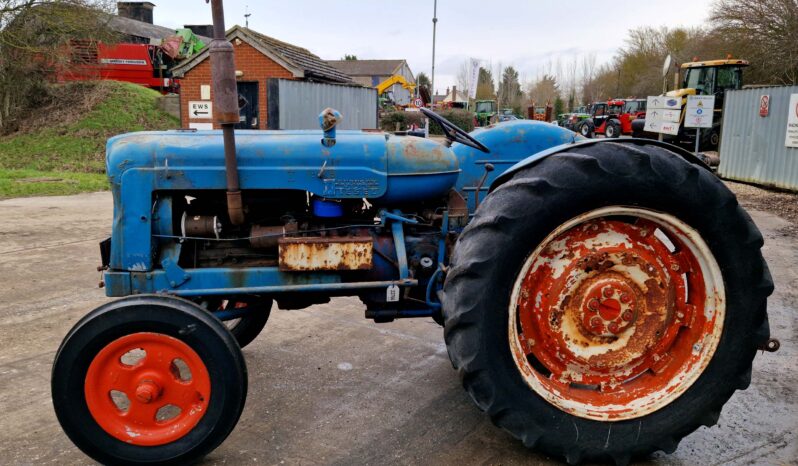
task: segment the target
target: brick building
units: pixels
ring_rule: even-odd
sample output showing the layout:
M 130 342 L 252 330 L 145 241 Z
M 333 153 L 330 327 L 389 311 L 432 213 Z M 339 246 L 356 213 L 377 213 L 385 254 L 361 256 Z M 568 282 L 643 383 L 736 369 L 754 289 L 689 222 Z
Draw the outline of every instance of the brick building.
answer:
M 267 129 L 267 79 L 277 78 L 312 81 L 316 82 L 352 84 L 352 79 L 307 50 L 264 35 L 247 28 L 236 25 L 227 31 L 226 37 L 234 45 L 236 71 L 241 111 L 241 121 L 237 128 L 244 129 Z M 180 65 L 173 70 L 174 76 L 180 78 L 181 112 L 182 126 L 186 128 L 209 129 L 217 126 L 213 121 L 211 70 L 208 47 L 203 51 Z

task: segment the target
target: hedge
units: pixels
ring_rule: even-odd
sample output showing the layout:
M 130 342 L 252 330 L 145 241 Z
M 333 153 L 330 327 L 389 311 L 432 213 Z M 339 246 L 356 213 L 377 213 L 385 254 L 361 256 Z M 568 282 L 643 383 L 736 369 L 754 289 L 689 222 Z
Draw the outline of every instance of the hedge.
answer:
M 424 128 L 424 115 L 420 112 L 393 111 L 384 113 L 381 117 L 380 122 L 380 128 L 385 131 L 390 132 L 396 131 L 396 124 L 399 123 L 399 131 L 407 131 L 413 123 L 420 128 Z M 472 113 L 468 111 L 460 109 L 453 109 L 436 112 L 441 116 L 465 131 L 469 132 L 474 129 L 474 117 Z M 430 121 L 430 134 L 439 135 L 444 134 L 439 125 L 433 121 Z

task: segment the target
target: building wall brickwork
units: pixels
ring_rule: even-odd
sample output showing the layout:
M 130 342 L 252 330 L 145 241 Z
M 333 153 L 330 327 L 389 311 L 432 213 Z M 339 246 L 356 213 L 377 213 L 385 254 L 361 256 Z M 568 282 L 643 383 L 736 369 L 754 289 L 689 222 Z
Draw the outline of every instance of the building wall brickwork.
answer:
M 247 43 L 234 40 L 236 70 L 244 73 L 236 79 L 240 82 L 258 82 L 258 129 L 267 129 L 267 79 L 274 78 L 294 79 L 294 74 Z M 203 119 L 189 118 L 189 102 L 202 100 L 201 95 L 201 85 L 211 85 L 211 73 L 210 58 L 206 58 L 200 63 L 186 72 L 180 82 L 181 116 L 181 126 L 188 129 L 190 123 L 209 123 L 213 122 L 212 118 Z M 211 88 L 211 102 L 213 99 L 213 89 Z M 218 129 L 220 125 L 214 124 L 214 128 Z

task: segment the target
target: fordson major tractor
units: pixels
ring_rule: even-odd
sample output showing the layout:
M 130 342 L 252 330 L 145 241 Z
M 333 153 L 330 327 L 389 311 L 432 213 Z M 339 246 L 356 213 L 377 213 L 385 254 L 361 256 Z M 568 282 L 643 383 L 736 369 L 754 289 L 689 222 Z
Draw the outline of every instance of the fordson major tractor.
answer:
M 232 45 L 225 41 L 221 0 L 212 2 L 216 38 L 210 46 L 215 105 L 220 131 L 139 132 L 117 136 L 107 142 L 107 172 L 114 200 L 112 235 L 100 245 L 105 289 L 114 300 L 90 312 L 69 331 L 57 353 L 52 371 L 52 397 L 57 418 L 72 442 L 93 459 L 107 464 L 181 464 L 198 459 L 220 445 L 232 431 L 245 405 L 248 374 L 241 348 L 258 336 L 273 308 L 302 309 L 338 296 L 357 296 L 363 301 L 366 317 L 380 323 L 402 318 L 431 318 L 441 324 L 450 359 L 472 401 L 496 424 L 528 447 L 568 461 L 627 461 L 657 450 L 673 452 L 681 438 L 703 425 L 715 425 L 726 400 L 750 383 L 753 357 L 759 348 L 775 349 L 776 340 L 770 340 L 765 301 L 774 288 L 761 253 L 763 238 L 726 186 L 694 156 L 678 148 L 651 140 L 582 140 L 570 130 L 539 122 L 513 121 L 466 133 L 428 109 L 423 113 L 443 128 L 448 142 L 362 131 L 335 131 L 342 116 L 330 108 L 320 114 L 321 131 L 232 131 L 238 117 Z

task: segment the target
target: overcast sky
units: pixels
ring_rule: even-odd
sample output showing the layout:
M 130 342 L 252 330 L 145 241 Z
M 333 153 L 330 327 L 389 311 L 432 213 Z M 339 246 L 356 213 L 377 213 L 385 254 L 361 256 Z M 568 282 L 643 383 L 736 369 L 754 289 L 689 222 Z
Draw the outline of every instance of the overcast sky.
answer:
M 441 92 L 456 82 L 457 69 L 469 57 L 479 58 L 495 68 L 498 64 L 513 65 L 519 72 L 523 81 L 533 80 L 560 57 L 563 63 L 580 54 L 595 53 L 599 63 L 608 61 L 623 43 L 628 29 L 643 26 L 697 26 L 706 20 L 712 0 L 615 0 L 609 1 L 553 0 L 438 0 L 435 87 Z M 336 1 L 306 0 L 225 0 L 226 25 L 243 24 L 245 11 L 248 6 L 250 28 L 280 40 L 306 48 L 323 59 L 340 59 L 346 54 L 353 54 L 362 59 L 406 59 L 414 73 L 424 72 L 430 75 L 432 58 L 432 28 L 433 0 L 342 0 Z M 179 27 L 185 24 L 209 24 L 211 20 L 210 6 L 202 0 L 153 1 L 156 5 L 154 12 L 154 23 L 169 27 Z

